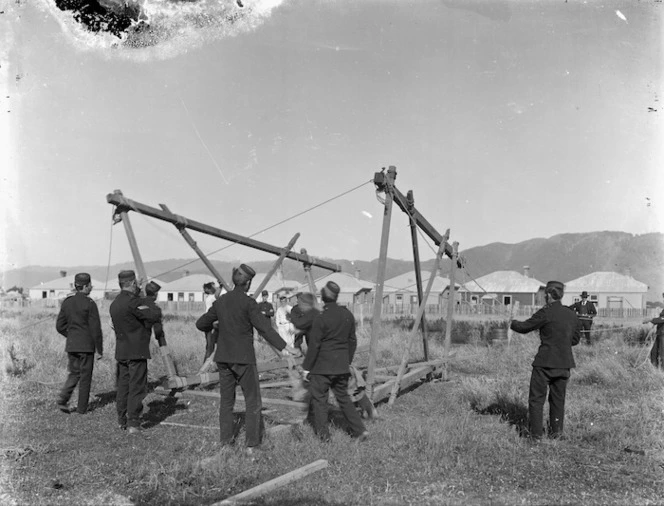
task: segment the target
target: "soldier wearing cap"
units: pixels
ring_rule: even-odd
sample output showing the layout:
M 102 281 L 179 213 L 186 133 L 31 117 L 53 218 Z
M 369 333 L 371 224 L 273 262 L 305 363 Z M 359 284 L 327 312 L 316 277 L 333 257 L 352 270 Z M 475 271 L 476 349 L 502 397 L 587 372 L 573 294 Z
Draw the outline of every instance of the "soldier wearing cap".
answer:
M 367 440 L 368 434 L 359 414 L 348 394 L 348 385 L 350 374 L 349 366 L 352 362 L 357 345 L 354 317 L 348 309 L 337 304 L 340 287 L 330 280 L 321 290 L 321 295 L 324 305 L 322 312 L 314 319 L 310 333 L 306 356 L 302 366 L 304 379 L 309 381 L 309 389 L 311 401 L 308 420 L 313 423 L 314 430 L 321 440 L 329 442 L 330 436 L 328 424 L 328 395 L 331 388 L 349 426 L 351 435 L 362 441 Z
M 307 347 L 309 344 L 308 333 L 310 332 L 315 318 L 321 312 L 316 307 L 316 297 L 311 293 L 307 292 L 297 293 L 297 304 L 291 310 L 291 321 L 295 328 L 295 334 L 294 345 L 298 350 L 302 351 L 302 342 L 306 339 Z
M 643 320 L 643 324 L 651 323 L 656 325 L 656 334 L 652 349 L 651 348 L 650 359 L 652 364 L 657 368 L 664 369 L 664 310 L 662 310 L 658 317 Z M 664 292 L 661 296 L 664 297 Z
M 96 350 L 99 360 L 103 355 L 103 338 L 98 308 L 96 304 L 89 296 L 92 289 L 90 274 L 86 273 L 75 274 L 74 281 L 75 292 L 67 297 L 63 302 L 56 321 L 56 331 L 66 337 L 65 350 L 68 355 L 68 376 L 56 402 L 59 409 L 64 412 L 69 413 L 68 403 L 77 383 L 79 388 L 77 410 L 79 414 L 87 413 L 94 365 L 94 354 Z
M 246 412 L 245 416 L 247 453 L 251 453 L 262 441 L 262 402 L 253 339 L 254 329 L 285 356 L 296 353 L 294 349 L 287 349 L 286 344 L 269 322 L 259 311 L 257 302 L 247 294 L 256 271 L 242 263 L 238 268 L 233 268 L 232 277 L 234 289 L 218 298 L 210 309 L 196 321 L 196 327 L 203 332 L 212 330 L 214 323 L 218 321 L 218 338 L 214 359 L 218 366 L 220 387 L 220 409 L 219 413 L 220 433 L 220 441 L 224 446 L 234 443 L 234 408 L 236 387 L 239 383 L 245 398 Z
M 510 327 L 513 331 L 525 334 L 539 329 L 541 343 L 532 365 L 529 395 L 529 425 L 530 437 L 534 440 L 540 440 L 543 434 L 543 410 L 548 388 L 549 410 L 549 426 L 551 437 L 560 437 L 563 431 L 566 388 L 571 368 L 575 367 L 572 347 L 579 343 L 581 325 L 575 313 L 569 308 L 561 304 L 565 286 L 559 281 L 549 281 L 545 288 L 546 305 L 538 311 L 529 319 L 523 322 L 512 320 Z
M 588 345 L 592 345 L 591 330 L 594 316 L 597 316 L 597 311 L 593 302 L 588 300 L 588 292 L 583 290 L 580 295 L 581 300 L 567 307 L 575 311 L 581 323 L 582 329 L 581 334 L 585 341 Z
M 117 362 L 116 375 L 117 385 L 116 404 L 119 426 L 132 434 L 140 432 L 140 418 L 143 408 L 142 402 L 147 392 L 147 360 L 151 358 L 149 346 L 151 334 L 150 329 L 161 321 L 161 310 L 155 305 L 149 305 L 144 299 L 139 297 L 140 287 L 133 270 L 124 270 L 117 275 L 121 291 L 110 307 L 110 314 L 116 337 L 116 350 L 115 357 Z
M 269 294 L 267 290 L 261 291 L 262 301 L 258 303 L 259 310 L 271 324 L 272 318 L 276 314 L 273 306 L 268 300 L 268 296 Z

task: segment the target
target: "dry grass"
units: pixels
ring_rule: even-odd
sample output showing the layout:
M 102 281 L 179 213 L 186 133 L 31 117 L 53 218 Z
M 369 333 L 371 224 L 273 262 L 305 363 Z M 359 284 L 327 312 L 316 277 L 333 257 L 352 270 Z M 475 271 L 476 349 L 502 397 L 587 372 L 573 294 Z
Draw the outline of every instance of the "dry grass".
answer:
M 379 406 L 382 419 L 370 425 L 371 441 L 359 446 L 340 430 L 333 430 L 331 444 L 321 444 L 307 426 L 267 437 L 261 457 L 254 463 L 240 451 L 243 437 L 241 432 L 238 448 L 224 452 L 214 465 L 201 467 L 200 460 L 217 454 L 217 403 L 209 399 L 166 398 L 150 393 L 145 436 L 132 439 L 115 428 L 113 336 L 104 307 L 105 358 L 96 364 L 93 392 L 98 395 L 96 409 L 87 415 L 63 415 L 54 409 L 53 399 L 65 375 L 64 341 L 54 330 L 55 312 L 3 313 L 0 322 L 3 384 L 7 387 L 0 393 L 2 433 L 1 504 L 113 504 L 188 505 L 209 504 L 320 458 L 329 460 L 329 468 L 255 502 L 263 505 L 355 504 L 359 505 L 454 504 L 660 504 L 664 491 L 664 400 L 661 395 L 664 375 L 645 362 L 647 348 L 633 345 L 625 332 L 612 332 L 593 348 L 581 345 L 574 350 L 577 363 L 568 388 L 566 439 L 532 446 L 518 434 L 524 424 L 530 366 L 538 343 L 535 335 L 516 336 L 509 347 L 488 347 L 479 339 L 454 346 L 449 380 L 426 383 L 399 398 L 393 407 Z M 203 358 L 204 338 L 193 326 L 195 315 L 169 318 L 164 326 L 169 344 L 182 372 L 197 371 Z M 408 331 L 386 325 L 380 337 L 378 367 L 399 363 Z M 270 409 L 265 414 L 269 426 L 298 413 Z M 149 365 L 151 380 L 165 374 L 157 351 Z M 442 356 L 441 334 L 432 333 L 429 350 L 433 357 Z M 211 429 L 163 425 L 164 420 Z M 369 330 L 359 331 L 360 344 L 368 344 Z M 269 350 L 259 344 L 259 357 L 271 358 Z M 412 352 L 413 361 L 422 357 L 420 344 Z M 483 332 L 468 323 L 467 332 Z

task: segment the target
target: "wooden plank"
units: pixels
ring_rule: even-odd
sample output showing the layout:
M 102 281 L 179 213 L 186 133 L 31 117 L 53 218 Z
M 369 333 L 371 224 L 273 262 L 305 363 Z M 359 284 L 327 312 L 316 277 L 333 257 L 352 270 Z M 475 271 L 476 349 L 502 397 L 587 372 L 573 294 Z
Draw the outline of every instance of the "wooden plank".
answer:
M 254 499 L 300 479 L 308 475 L 326 468 L 328 465 L 328 460 L 321 459 L 314 462 L 266 482 L 262 484 L 213 504 L 212 506 L 224 506 L 250 502 Z
M 219 428 L 220 427 L 209 426 L 205 426 L 186 424 L 171 422 L 166 421 L 162 421 L 157 425 L 162 425 L 179 427 L 192 428 L 205 429 L 218 430 Z
M 400 391 L 409 387 L 421 379 L 428 374 L 436 371 L 436 367 L 430 365 L 417 368 L 404 375 L 400 383 Z M 373 403 L 379 402 L 389 397 L 390 393 L 395 382 L 395 380 L 390 380 L 375 389 L 371 398 Z
M 262 403 L 265 404 L 281 405 L 300 408 L 301 409 L 305 409 L 308 407 L 308 403 L 294 401 L 283 399 L 275 399 L 262 397 Z M 219 399 L 220 395 L 218 392 L 190 390 L 181 391 L 177 394 Z M 236 394 L 236 400 L 244 402 L 244 396 L 240 394 Z

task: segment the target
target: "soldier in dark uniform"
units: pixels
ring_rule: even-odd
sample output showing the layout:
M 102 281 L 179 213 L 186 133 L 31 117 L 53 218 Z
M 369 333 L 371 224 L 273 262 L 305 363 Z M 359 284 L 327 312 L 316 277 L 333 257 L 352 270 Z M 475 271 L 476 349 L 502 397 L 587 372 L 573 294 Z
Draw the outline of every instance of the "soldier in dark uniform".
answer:
M 328 395 L 331 388 L 350 428 L 351 435 L 362 441 L 367 439 L 368 433 L 348 394 L 348 384 L 350 373 L 349 366 L 352 362 L 357 343 L 355 331 L 355 321 L 352 312 L 336 303 L 340 289 L 336 283 L 330 281 L 320 291 L 324 304 L 323 311 L 314 319 L 309 336 L 308 349 L 302 366 L 304 379 L 310 382 L 309 390 L 311 396 L 310 419 L 312 415 L 314 430 L 320 439 L 327 442 L 330 438 L 328 423 Z
M 574 312 L 560 303 L 564 292 L 564 285 L 557 281 L 549 281 L 545 288 L 545 306 L 524 322 L 513 320 L 510 327 L 513 331 L 525 334 L 539 329 L 541 343 L 532 365 L 532 369 L 529 394 L 529 419 L 530 437 L 535 440 L 540 440 L 543 433 L 543 410 L 548 388 L 549 394 L 549 424 L 552 437 L 560 437 L 563 431 L 566 388 L 571 368 L 575 367 L 572 348 L 579 343 L 581 325 Z
M 297 294 L 297 304 L 291 309 L 291 320 L 296 330 L 294 342 L 294 347 L 302 352 L 302 344 L 305 339 L 308 347 L 308 334 L 311 330 L 315 317 L 321 312 L 316 307 L 316 298 L 312 293 L 306 292 Z
M 242 263 L 239 268 L 233 268 L 232 278 L 234 289 L 218 298 L 207 312 L 197 320 L 196 327 L 203 332 L 211 331 L 214 323 L 218 321 L 218 333 L 217 346 L 214 359 L 218 366 L 220 387 L 220 409 L 219 413 L 220 433 L 220 442 L 224 445 L 231 445 L 234 441 L 233 427 L 234 423 L 233 412 L 237 385 L 239 384 L 245 398 L 246 411 L 245 416 L 247 453 L 251 454 L 254 448 L 262 443 L 262 405 L 253 339 L 254 329 L 285 356 L 296 353 L 294 349 L 287 349 L 286 344 L 263 314 L 259 311 L 257 302 L 247 294 L 256 271 L 250 267 Z
M 262 301 L 258 304 L 258 308 L 261 314 L 265 316 L 271 325 L 272 317 L 274 317 L 275 311 L 273 306 L 268 300 L 268 290 L 263 290 L 261 294 L 262 296 Z
M 97 304 L 88 296 L 92 288 L 90 275 L 86 273 L 75 274 L 74 282 L 75 292 L 64 300 L 57 318 L 56 325 L 57 332 L 66 337 L 66 343 L 65 350 L 68 354 L 68 364 L 69 374 L 57 400 L 57 407 L 64 412 L 69 413 L 68 403 L 77 383 L 79 388 L 77 412 L 83 414 L 87 412 L 94 365 L 94 354 L 96 350 L 99 360 L 103 355 L 103 337 Z
M 143 408 L 142 402 L 147 392 L 147 360 L 151 358 L 149 346 L 151 334 L 150 328 L 161 321 L 161 311 L 156 305 L 151 306 L 138 296 L 140 288 L 133 270 L 120 271 L 118 276 L 121 292 L 112 303 L 110 307 L 110 314 L 116 337 L 116 355 L 117 367 L 116 372 L 117 386 L 116 403 L 119 427 L 123 429 L 127 428 L 129 433 L 133 434 L 140 431 L 140 418 Z
M 651 323 L 656 325 L 656 335 L 650 355 L 651 363 L 656 367 L 664 370 L 664 311 L 663 309 L 658 317 L 650 319 L 645 319 L 642 323 Z M 664 298 L 664 293 L 662 295 Z
M 597 316 L 597 311 L 593 302 L 588 300 L 588 291 L 583 291 L 580 295 L 582 300 L 573 304 L 568 307 L 576 312 L 582 326 L 581 334 L 585 341 L 588 345 L 592 345 L 591 330 L 594 316 Z
M 144 303 L 152 310 L 161 312 L 161 310 L 156 303 L 158 293 L 161 288 L 159 284 L 153 281 L 149 281 L 145 287 L 146 296 L 144 299 Z M 163 325 L 161 315 L 159 321 L 156 322 L 146 321 L 145 325 L 150 331 L 154 331 L 154 336 L 161 347 L 165 340 L 165 334 L 163 330 Z

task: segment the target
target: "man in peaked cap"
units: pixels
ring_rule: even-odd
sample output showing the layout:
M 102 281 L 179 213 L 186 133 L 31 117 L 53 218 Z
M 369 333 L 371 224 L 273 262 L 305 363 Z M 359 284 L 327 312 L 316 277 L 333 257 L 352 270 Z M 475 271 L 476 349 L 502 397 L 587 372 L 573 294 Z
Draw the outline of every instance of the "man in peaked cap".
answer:
M 660 313 L 658 317 L 643 320 L 643 324 L 651 323 L 656 325 L 656 333 L 654 342 L 650 354 L 651 363 L 657 368 L 664 369 L 664 308 Z M 664 292 L 661 296 L 664 297 Z
M 57 407 L 64 412 L 69 413 L 68 403 L 77 383 L 79 388 L 77 412 L 81 414 L 87 413 L 94 365 L 94 354 L 96 350 L 99 360 L 103 355 L 103 338 L 99 314 L 97 305 L 89 296 L 92 289 L 90 274 L 86 273 L 75 274 L 74 281 L 75 291 L 64 300 L 60 309 L 56 323 L 56 331 L 67 338 L 65 349 L 68 355 L 68 376 L 57 400 Z
M 351 435 L 362 441 L 367 440 L 368 434 L 359 414 L 348 394 L 348 385 L 350 374 L 350 368 L 357 345 L 354 317 L 348 309 L 337 304 L 340 287 L 330 280 L 321 290 L 321 295 L 324 305 L 322 312 L 314 319 L 309 337 L 308 349 L 302 366 L 304 379 L 309 381 L 309 389 L 311 397 L 308 420 L 313 423 L 314 430 L 322 441 L 330 441 L 330 434 L 328 424 L 328 395 L 331 387 L 348 425 Z
M 513 320 L 510 327 L 513 331 L 525 334 L 539 329 L 541 343 L 532 365 L 529 395 L 529 435 L 534 441 L 539 441 L 543 434 L 543 410 L 548 388 L 549 394 L 549 427 L 551 437 L 560 437 L 563 431 L 566 388 L 571 368 L 575 367 L 572 348 L 579 343 L 581 326 L 579 320 L 571 309 L 561 304 L 565 286 L 559 281 L 549 281 L 545 288 L 545 297 L 546 305 L 524 322 Z
M 259 310 L 256 300 L 247 295 L 256 272 L 250 267 L 242 263 L 238 268 L 234 268 L 232 274 L 233 290 L 224 294 L 216 300 L 211 308 L 197 320 L 196 327 L 203 332 L 211 331 L 215 322 L 218 322 L 218 332 L 217 345 L 214 359 L 218 366 L 220 389 L 220 408 L 219 412 L 220 434 L 221 445 L 230 445 L 234 443 L 234 410 L 236 388 L 239 383 L 245 398 L 246 411 L 245 417 L 247 454 L 252 454 L 255 448 L 261 444 L 263 434 L 261 394 L 253 340 L 254 329 L 274 347 L 281 351 L 286 356 L 297 353 L 293 348 L 289 348 L 270 323 Z
M 128 430 L 129 435 L 140 432 L 140 418 L 143 408 L 142 402 L 147 392 L 147 360 L 151 358 L 149 346 L 152 326 L 161 321 L 161 310 L 155 305 L 148 305 L 143 298 L 139 297 L 140 288 L 133 270 L 124 270 L 117 275 L 121 291 L 109 308 L 116 337 L 116 350 L 115 357 L 117 362 L 116 373 L 117 386 L 116 403 L 119 428 Z
M 302 352 L 302 344 L 305 339 L 308 347 L 308 334 L 311 330 L 315 318 L 320 312 L 316 306 L 316 297 L 311 293 L 307 292 L 297 293 L 297 304 L 291 310 L 291 321 L 295 328 L 295 335 L 294 346 Z
M 259 310 L 271 324 L 272 318 L 275 314 L 274 306 L 269 302 L 268 297 L 269 293 L 266 289 L 261 292 L 262 301 L 258 305 Z
M 593 302 L 588 300 L 588 292 L 583 290 L 580 295 L 581 300 L 567 307 L 575 311 L 581 323 L 582 328 L 581 333 L 582 337 L 588 345 L 592 345 L 591 330 L 593 319 L 597 314 L 597 311 Z

